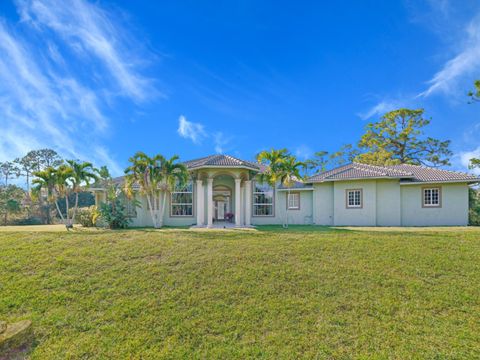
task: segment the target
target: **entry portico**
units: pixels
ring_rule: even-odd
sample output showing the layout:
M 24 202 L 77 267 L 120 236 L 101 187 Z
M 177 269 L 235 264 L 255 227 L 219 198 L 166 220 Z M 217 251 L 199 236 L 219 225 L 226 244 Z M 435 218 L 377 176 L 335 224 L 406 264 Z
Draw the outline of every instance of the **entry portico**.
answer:
M 191 174 L 192 179 L 195 179 L 196 194 L 195 201 L 196 223 L 196 227 L 212 227 L 214 223 L 222 223 L 228 221 L 234 221 L 236 227 L 247 227 L 251 226 L 251 217 L 252 179 L 257 175 L 260 170 L 259 165 L 232 157 L 227 155 L 214 155 L 208 157 L 186 162 L 185 163 Z

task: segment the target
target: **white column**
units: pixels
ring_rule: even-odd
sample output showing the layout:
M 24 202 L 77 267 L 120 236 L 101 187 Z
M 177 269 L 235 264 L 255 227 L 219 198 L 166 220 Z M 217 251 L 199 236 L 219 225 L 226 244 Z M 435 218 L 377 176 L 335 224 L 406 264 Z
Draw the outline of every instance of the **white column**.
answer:
M 251 225 L 251 220 L 252 198 L 252 194 L 251 192 L 252 188 L 251 181 L 249 180 L 245 182 L 245 226 L 247 226 L 247 227 Z
M 235 226 L 240 228 L 241 224 L 241 179 L 235 179 Z
M 213 178 L 208 178 L 207 183 L 207 225 L 208 227 L 212 227 L 213 209 Z
M 204 192 L 203 181 L 201 180 L 196 180 L 196 210 L 197 222 L 197 226 L 203 226 L 204 224 Z

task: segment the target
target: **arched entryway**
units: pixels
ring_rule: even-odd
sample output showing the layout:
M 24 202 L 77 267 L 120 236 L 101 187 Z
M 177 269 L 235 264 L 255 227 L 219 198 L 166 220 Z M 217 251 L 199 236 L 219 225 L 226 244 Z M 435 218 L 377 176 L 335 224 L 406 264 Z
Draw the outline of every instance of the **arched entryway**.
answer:
M 231 188 L 225 185 L 213 185 L 213 195 L 214 217 L 214 221 L 217 222 L 230 221 L 232 218 L 232 205 L 233 201 Z

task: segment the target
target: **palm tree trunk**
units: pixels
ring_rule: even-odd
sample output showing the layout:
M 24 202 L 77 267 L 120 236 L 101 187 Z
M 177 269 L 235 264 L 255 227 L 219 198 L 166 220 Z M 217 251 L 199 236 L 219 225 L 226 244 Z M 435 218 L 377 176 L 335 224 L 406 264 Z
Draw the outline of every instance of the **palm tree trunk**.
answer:
M 66 211 L 66 215 L 65 213 L 66 219 L 65 224 L 68 231 L 70 225 L 69 218 L 69 203 L 68 194 L 66 194 L 65 197 Z
M 59 214 L 63 222 L 65 223 L 65 222 L 62 212 L 60 210 L 59 205 L 57 200 L 55 200 L 55 203 L 57 211 Z
M 78 202 L 79 194 L 77 190 L 76 194 L 75 203 L 73 211 L 73 213 L 71 221 L 71 225 L 73 226 L 75 219 L 76 213 L 78 206 Z
M 162 195 L 163 198 L 162 203 L 162 207 L 160 215 L 160 227 L 164 226 L 163 225 L 163 220 L 165 211 L 166 201 L 166 197 L 167 193 L 165 190 Z
M 156 218 L 155 218 L 152 206 L 152 202 L 149 194 L 147 193 L 146 195 L 147 199 L 148 207 L 149 205 L 149 210 L 152 220 L 153 225 L 156 229 Z
M 287 199 L 286 216 L 286 221 L 285 228 L 288 228 L 288 222 L 289 206 L 289 200 L 290 192 L 290 188 L 288 188 L 287 195 Z

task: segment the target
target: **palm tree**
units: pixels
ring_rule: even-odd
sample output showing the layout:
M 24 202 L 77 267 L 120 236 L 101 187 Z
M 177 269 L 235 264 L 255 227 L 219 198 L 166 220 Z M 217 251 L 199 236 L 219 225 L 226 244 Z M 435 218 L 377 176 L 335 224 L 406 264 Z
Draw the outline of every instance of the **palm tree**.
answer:
M 263 151 L 257 155 L 257 161 L 261 164 L 266 166 L 265 171 L 260 176 L 260 181 L 268 183 L 270 186 L 274 187 L 279 183 L 288 189 L 287 197 L 287 201 L 290 196 L 291 188 L 295 183 L 296 181 L 300 181 L 304 178 L 301 174 L 301 169 L 305 169 L 307 165 L 303 162 L 298 161 L 295 156 L 290 154 L 287 149 L 283 149 L 277 150 L 273 149 L 269 151 Z M 286 217 L 286 221 L 283 227 L 288 227 L 288 204 L 287 202 Z
M 71 169 L 71 177 L 68 179 L 71 184 L 72 190 L 75 194 L 75 203 L 72 216 L 70 220 L 69 227 L 73 227 L 74 222 L 78 205 L 79 192 L 89 187 L 91 183 L 95 182 L 98 178 L 96 174 L 95 175 L 96 170 L 90 162 L 78 162 L 74 160 L 67 160 L 67 164 Z M 68 213 L 68 207 L 67 210 Z
M 138 152 L 128 160 L 132 164 L 125 169 L 126 179 L 126 194 L 132 193 L 134 185 L 138 185 L 140 193 L 146 196 L 152 221 L 155 228 L 159 227 L 157 219 L 158 217 L 158 207 L 156 206 L 160 193 L 160 183 L 163 178 L 160 165 L 164 160 L 163 156 L 157 155 L 150 157 L 142 152 Z
M 57 178 L 57 171 L 52 167 L 48 167 L 43 170 L 32 173 L 35 177 L 32 182 L 33 187 L 32 190 L 32 195 L 39 198 L 41 203 L 43 201 L 42 190 L 46 194 L 47 204 L 55 204 L 60 217 L 64 220 L 63 215 L 59 209 L 58 200 L 58 194 L 56 190 Z M 47 206 L 48 217 L 50 214 L 50 206 L 48 205 Z
M 57 210 L 59 214 L 68 231 L 72 226 L 69 216 L 69 200 L 70 188 L 72 185 L 74 173 L 73 169 L 69 165 L 63 164 L 55 168 L 55 177 L 54 190 L 56 194 L 56 202 Z M 65 207 L 66 211 L 64 217 L 58 205 L 58 198 L 62 198 L 62 196 L 65 200 Z
M 160 227 L 164 226 L 163 225 L 163 219 L 167 197 L 167 193 L 168 194 L 174 191 L 177 186 L 181 188 L 187 183 L 189 174 L 186 166 L 180 163 L 176 162 L 179 158 L 179 156 L 175 155 L 169 159 L 162 157 L 160 159 L 161 176 L 160 189 L 162 193 L 162 206 L 160 214 Z

